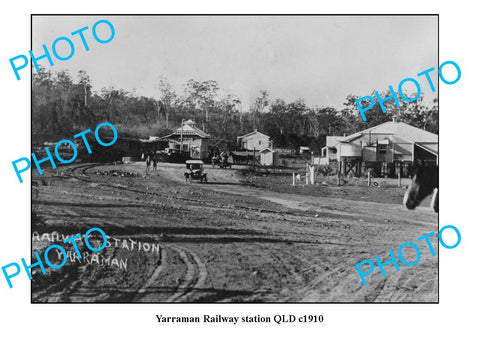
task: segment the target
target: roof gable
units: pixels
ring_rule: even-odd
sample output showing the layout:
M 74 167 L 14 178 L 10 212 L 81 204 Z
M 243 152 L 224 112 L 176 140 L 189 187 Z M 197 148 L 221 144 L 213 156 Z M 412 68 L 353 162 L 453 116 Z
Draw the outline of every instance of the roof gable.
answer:
M 344 139 L 344 137 L 342 136 L 327 136 L 326 139 L 326 146 L 329 147 L 333 147 Z
M 369 135 L 367 134 L 376 135 L 374 134 L 389 136 L 389 135 L 401 138 L 408 141 L 412 143 L 415 142 L 438 142 L 438 135 L 432 133 L 410 125 L 403 122 L 396 122 L 390 121 L 384 123 L 362 131 L 353 134 L 344 138 L 342 142 L 350 142 L 364 135 Z
M 240 139 L 252 136 L 256 134 L 262 135 L 263 136 L 269 139 L 271 138 L 267 135 L 260 132 L 256 130 L 254 131 L 241 136 L 236 137 L 239 139 Z
M 418 142 L 414 144 L 428 151 L 433 154 L 437 155 L 438 157 L 439 147 L 438 143 L 420 142 Z
M 183 126 L 176 129 L 172 134 L 165 136 L 167 138 L 174 136 L 197 136 L 203 138 L 210 138 L 210 135 L 202 130 L 201 130 L 193 125 L 195 124 L 184 124 Z

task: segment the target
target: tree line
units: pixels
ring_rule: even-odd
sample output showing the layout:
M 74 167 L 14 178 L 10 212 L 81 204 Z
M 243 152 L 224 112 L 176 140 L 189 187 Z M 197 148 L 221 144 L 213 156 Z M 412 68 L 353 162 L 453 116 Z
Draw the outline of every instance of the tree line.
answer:
M 363 122 L 355 102 L 358 96 L 348 95 L 342 109 L 320 106 L 309 106 L 301 99 L 288 103 L 281 99 L 272 99 L 267 91 L 260 91 L 252 106 L 244 106 L 237 96 L 222 89 L 215 80 L 199 81 L 191 79 L 184 84 L 182 91 L 176 91 L 165 77 L 160 77 L 155 87 L 158 94 L 157 98 L 137 96 L 135 92 L 106 86 L 99 91 L 92 90 L 91 80 L 85 71 L 79 71 L 75 81 L 67 70 L 56 73 L 43 69 L 32 75 L 32 135 L 35 142 L 54 141 L 63 137 L 70 138 L 75 131 L 81 131 L 87 128 L 94 129 L 99 123 L 107 121 L 115 125 L 121 136 L 132 137 L 164 136 L 172 132 L 181 125 L 181 120 L 191 119 L 197 122 L 197 126 L 212 135 L 212 142 L 220 140 L 235 142 L 237 136 L 250 132 L 256 129 L 270 136 L 275 147 L 295 149 L 299 146 L 309 146 L 317 152 L 325 145 L 326 136 L 349 134 L 386 122 L 394 117 L 398 120 L 431 132 L 438 134 L 438 103 L 436 99 L 431 107 L 424 105 L 422 96 L 414 102 L 403 103 L 397 108 L 392 101 L 386 102 L 387 114 L 383 113 L 378 103 L 366 113 L 367 121 Z

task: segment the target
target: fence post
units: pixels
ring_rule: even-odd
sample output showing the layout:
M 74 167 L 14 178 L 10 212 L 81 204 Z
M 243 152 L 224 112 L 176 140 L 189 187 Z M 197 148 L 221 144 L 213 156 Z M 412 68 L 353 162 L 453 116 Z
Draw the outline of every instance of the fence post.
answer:
M 401 187 L 401 175 L 399 171 L 398 176 L 398 187 Z

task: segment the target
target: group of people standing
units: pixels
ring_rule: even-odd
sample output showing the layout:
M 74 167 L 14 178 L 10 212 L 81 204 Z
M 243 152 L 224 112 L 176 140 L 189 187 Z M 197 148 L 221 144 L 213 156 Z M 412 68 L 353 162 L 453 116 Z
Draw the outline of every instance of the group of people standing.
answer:
M 157 167 L 157 160 L 155 152 L 151 151 L 153 152 L 142 152 L 142 160 L 145 160 L 146 164 L 146 172 L 147 174 L 150 170 L 150 166 L 153 166 L 153 171 L 155 171 L 156 173 Z
M 219 153 L 217 152 L 213 153 L 211 160 L 213 168 L 215 165 L 219 165 L 222 168 L 231 167 L 231 161 L 229 161 L 229 153 L 225 151 L 223 151 Z

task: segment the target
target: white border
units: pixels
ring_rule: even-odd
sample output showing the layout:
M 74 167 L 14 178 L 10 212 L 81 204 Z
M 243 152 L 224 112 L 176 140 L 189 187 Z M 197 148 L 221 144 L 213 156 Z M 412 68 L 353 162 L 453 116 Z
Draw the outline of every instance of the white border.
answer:
M 440 63 L 446 60 L 455 60 L 462 69 L 462 80 L 454 86 L 441 85 L 440 96 L 441 181 L 442 189 L 440 225 L 455 224 L 462 232 L 462 243 L 453 250 L 441 249 L 440 305 L 160 305 L 30 305 L 30 284 L 26 278 L 19 278 L 11 291 L 2 283 L 0 287 L 0 348 L 18 348 L 33 344 L 37 349 L 64 346 L 69 348 L 102 347 L 122 348 L 179 347 L 200 347 L 257 348 L 263 345 L 276 348 L 312 347 L 344 348 L 348 346 L 402 348 L 406 346 L 470 347 L 478 342 L 478 322 L 475 311 L 479 306 L 476 254 L 480 234 L 476 224 L 477 171 L 478 133 L 479 129 L 476 80 L 479 76 L 478 51 L 478 13 L 474 2 L 410 1 L 393 2 L 323 1 L 308 2 L 276 1 L 272 2 L 250 1 L 193 1 L 159 2 L 153 5 L 137 0 L 129 3 L 92 1 L 72 2 L 59 1 L 41 2 L 36 1 L 6 2 L 1 3 L 1 45 L 0 66 L 2 106 L 2 130 L 0 158 L 0 172 L 2 187 L 2 242 L 0 246 L 0 266 L 30 254 L 30 189 L 27 183 L 19 184 L 11 168 L 11 161 L 30 152 L 30 88 L 28 80 L 18 82 L 13 79 L 8 59 L 30 49 L 30 13 L 318 13 L 440 13 Z M 320 325 L 225 325 L 211 324 L 164 326 L 156 322 L 156 313 L 194 315 L 223 313 L 232 315 L 323 314 L 326 320 Z

